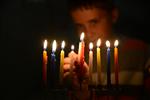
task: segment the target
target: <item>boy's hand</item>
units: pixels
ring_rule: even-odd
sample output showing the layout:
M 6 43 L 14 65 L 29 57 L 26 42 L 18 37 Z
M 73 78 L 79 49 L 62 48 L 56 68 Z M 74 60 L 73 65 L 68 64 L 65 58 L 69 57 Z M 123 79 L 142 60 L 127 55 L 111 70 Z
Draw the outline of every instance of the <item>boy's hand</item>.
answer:
M 64 61 L 64 75 L 63 77 L 65 86 L 66 85 L 71 86 L 71 88 L 76 90 L 80 89 L 79 77 L 80 73 L 80 68 L 81 68 L 79 63 L 78 60 L 78 56 L 75 52 L 71 52 L 67 55 L 69 56 L 65 58 Z M 81 86 L 82 90 L 88 89 L 88 85 L 89 73 L 89 69 L 88 65 L 84 62 L 83 69 L 82 68 L 83 72 L 82 70 L 83 74 L 82 73 L 83 77 L 82 75 L 83 80 Z

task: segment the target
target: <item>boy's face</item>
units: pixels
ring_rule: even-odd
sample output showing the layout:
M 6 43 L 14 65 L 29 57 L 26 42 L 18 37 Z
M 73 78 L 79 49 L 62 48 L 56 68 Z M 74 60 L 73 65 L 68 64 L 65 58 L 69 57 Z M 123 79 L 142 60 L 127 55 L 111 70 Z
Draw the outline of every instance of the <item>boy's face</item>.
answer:
M 88 9 L 77 9 L 73 11 L 72 11 L 71 15 L 72 17 L 78 33 L 81 34 L 81 32 L 85 32 L 85 36 L 88 42 L 93 42 L 97 41 L 98 38 L 106 38 L 111 34 L 112 30 L 112 18 L 111 14 L 110 14 L 104 10 L 95 8 L 90 8 Z

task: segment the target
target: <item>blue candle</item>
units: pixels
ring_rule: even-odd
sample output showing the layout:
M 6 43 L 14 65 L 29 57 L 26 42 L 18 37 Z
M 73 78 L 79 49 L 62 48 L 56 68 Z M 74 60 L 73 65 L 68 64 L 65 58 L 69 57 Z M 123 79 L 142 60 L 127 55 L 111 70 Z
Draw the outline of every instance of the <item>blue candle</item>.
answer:
M 51 74 L 52 80 L 49 81 L 51 81 L 53 86 L 54 86 L 54 85 L 56 81 L 56 73 L 57 75 L 56 70 L 56 58 L 55 54 L 56 48 L 57 47 L 56 40 L 54 40 L 52 46 L 51 60 Z
M 51 64 L 52 72 L 53 74 L 51 75 L 55 75 L 56 69 L 56 63 L 55 52 L 52 52 L 51 55 Z
M 107 86 L 110 87 L 111 83 L 111 74 L 110 61 L 110 43 L 107 39 L 106 43 L 107 49 Z

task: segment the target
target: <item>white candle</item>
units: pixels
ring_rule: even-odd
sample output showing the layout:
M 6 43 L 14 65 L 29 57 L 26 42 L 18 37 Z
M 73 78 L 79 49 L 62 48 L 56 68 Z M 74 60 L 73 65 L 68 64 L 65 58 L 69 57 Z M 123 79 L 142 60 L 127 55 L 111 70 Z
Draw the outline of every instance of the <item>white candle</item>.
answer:
M 74 45 L 71 45 L 71 52 L 70 53 L 71 57 L 70 55 L 71 59 L 70 71 L 70 75 L 72 79 L 73 71 L 74 63 L 76 59 L 75 59 L 74 55 L 75 51 L 74 53 L 74 47 L 75 49 Z
M 90 80 L 90 84 L 92 84 L 92 79 L 93 67 L 93 50 L 92 52 L 93 47 L 93 43 L 91 41 L 89 44 L 89 50 L 90 48 L 89 55 L 89 70 Z

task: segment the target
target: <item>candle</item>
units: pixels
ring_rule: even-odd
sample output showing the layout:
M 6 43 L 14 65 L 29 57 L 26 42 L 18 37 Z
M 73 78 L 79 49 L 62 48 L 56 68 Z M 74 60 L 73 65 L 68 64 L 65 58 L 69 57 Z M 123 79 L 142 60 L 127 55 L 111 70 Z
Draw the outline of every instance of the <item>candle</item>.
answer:
M 64 60 L 64 51 L 65 43 L 66 42 L 62 41 L 61 48 L 62 49 L 60 55 L 60 77 L 59 75 L 60 79 L 60 83 L 62 83 L 63 76 L 63 72 Z
M 48 58 L 46 48 L 47 50 L 47 40 L 44 41 L 44 45 L 43 49 L 44 47 L 43 54 L 43 66 L 42 71 L 43 69 L 42 73 L 43 71 L 42 75 L 43 73 L 42 77 L 44 85 L 47 86 L 47 60 Z
M 84 33 L 83 31 L 80 37 L 81 42 L 79 42 L 78 56 L 79 57 L 78 60 L 80 63 L 81 64 L 85 63 L 84 62 L 84 49 L 85 45 L 84 40 Z
M 54 86 L 56 79 L 56 57 L 55 53 L 57 46 L 56 40 L 54 40 L 52 46 L 51 60 L 51 73 L 52 77 L 51 75 L 52 79 L 51 82 L 52 80 L 52 86 Z
M 90 80 L 90 84 L 92 84 L 92 77 L 93 65 L 93 50 L 92 52 L 93 47 L 93 43 L 91 41 L 89 44 L 89 50 L 90 48 L 89 55 L 89 72 Z
M 74 47 L 75 49 L 74 45 L 71 45 L 71 52 L 74 52 Z
M 70 58 L 71 56 L 71 64 L 70 68 L 71 66 L 70 70 L 72 73 L 74 64 L 75 59 L 74 55 L 75 51 L 74 53 L 74 47 L 75 49 L 74 45 L 71 45 L 71 51 L 70 56 L 71 54 Z
M 74 52 L 75 54 L 74 49 L 75 48 L 74 45 L 71 45 L 71 52 L 70 53 L 71 57 L 70 55 L 71 59 L 70 72 L 71 79 L 73 75 L 73 71 L 74 63 L 76 59 L 74 56 Z
M 102 40 L 98 39 L 97 44 L 97 65 L 98 79 L 98 83 L 101 84 L 101 53 L 100 49 L 101 41 Z
M 83 76 L 84 72 L 82 71 L 84 71 L 83 66 L 84 68 L 83 64 L 84 66 L 84 49 L 85 45 L 84 40 L 84 33 L 83 31 L 80 37 L 80 41 L 81 40 L 79 43 L 78 56 L 78 61 L 80 65 L 79 71 L 77 76 L 78 76 L 79 81 L 80 85 L 80 90 L 81 88 L 81 86 L 83 78 L 84 74 Z
M 117 39 L 114 43 L 115 48 L 114 49 L 114 62 L 115 76 L 115 84 L 118 85 L 119 83 L 119 76 L 118 73 L 119 75 L 119 70 L 118 57 L 118 48 L 117 47 L 119 43 Z
M 83 74 L 82 70 L 83 71 L 84 57 L 84 49 L 85 45 L 84 40 L 84 33 L 82 33 L 80 37 L 81 42 L 80 40 L 79 44 L 78 55 L 78 59 L 81 69 L 80 67 L 81 70 L 80 71 L 81 76 Z
M 111 84 L 111 75 L 110 62 L 110 43 L 107 39 L 106 43 L 107 49 L 107 84 L 109 88 Z

